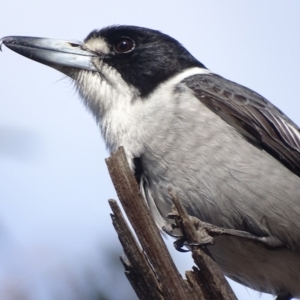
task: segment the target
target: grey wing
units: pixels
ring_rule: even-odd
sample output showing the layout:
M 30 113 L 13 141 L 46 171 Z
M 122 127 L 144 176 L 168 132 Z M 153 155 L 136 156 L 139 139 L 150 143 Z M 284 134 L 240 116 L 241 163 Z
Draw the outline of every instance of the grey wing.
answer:
M 197 98 L 206 106 L 241 133 L 248 140 L 255 145 L 266 151 L 278 160 L 298 176 L 300 177 L 300 128 L 282 112 L 263 97 L 251 90 L 215 74 L 206 74 L 204 75 L 195 75 L 188 78 L 183 81 L 194 93 Z

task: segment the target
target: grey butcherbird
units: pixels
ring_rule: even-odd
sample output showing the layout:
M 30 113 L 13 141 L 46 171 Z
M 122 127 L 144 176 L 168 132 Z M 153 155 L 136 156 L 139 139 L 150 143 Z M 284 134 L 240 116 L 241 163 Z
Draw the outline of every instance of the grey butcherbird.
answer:
M 157 223 L 161 228 L 166 222 L 166 216 L 170 211 L 171 201 L 167 187 L 173 186 L 189 213 L 208 223 L 225 228 L 245 231 L 257 237 L 274 239 L 280 242 L 278 247 L 271 247 L 263 243 L 226 236 L 215 237 L 215 244 L 208 248 L 225 274 L 234 280 L 259 291 L 281 295 L 283 300 L 300 296 L 300 128 L 263 97 L 251 90 L 221 77 L 211 72 L 174 39 L 158 31 L 132 26 L 113 26 L 98 30 L 92 31 L 82 43 L 69 41 L 27 37 L 4 37 L 0 43 L 20 54 L 59 70 L 73 79 L 78 92 L 97 120 L 108 149 L 112 152 L 122 145 L 126 152 L 130 165 L 136 173 L 142 191 Z

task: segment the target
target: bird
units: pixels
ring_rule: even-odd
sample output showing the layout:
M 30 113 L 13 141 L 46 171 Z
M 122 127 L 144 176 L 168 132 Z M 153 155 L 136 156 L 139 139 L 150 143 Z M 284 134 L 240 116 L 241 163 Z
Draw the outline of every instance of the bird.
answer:
M 280 241 L 275 247 L 266 244 L 228 236 L 215 237 L 215 244 L 207 247 L 225 275 L 237 282 L 261 292 L 269 293 L 286 300 L 300 296 L 300 128 L 280 110 L 261 95 L 246 87 L 224 78 L 210 70 L 193 56 L 186 48 L 175 39 L 157 30 L 127 25 L 114 25 L 90 32 L 83 42 L 19 36 L 8 36 L 1 39 L 0 44 L 26 57 L 55 69 L 71 78 L 78 93 L 96 120 L 108 150 L 112 152 L 123 146 L 131 169 L 136 175 L 141 191 L 158 226 L 162 228 L 168 221 L 166 216 L 171 211 L 172 201 L 167 187 L 173 187 L 189 214 L 215 226 L 248 233 L 259 238 Z

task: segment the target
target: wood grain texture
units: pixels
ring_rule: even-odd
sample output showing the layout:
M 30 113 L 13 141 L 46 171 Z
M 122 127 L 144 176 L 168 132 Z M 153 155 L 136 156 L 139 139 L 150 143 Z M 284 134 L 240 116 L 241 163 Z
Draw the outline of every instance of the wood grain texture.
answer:
M 180 300 L 184 299 L 195 300 L 237 300 L 219 268 L 206 251 L 205 253 L 205 248 L 195 248 L 192 252 L 193 257 L 198 267 L 193 267 L 193 271 L 186 271 L 186 280 L 181 277 L 170 255 L 158 229 L 141 194 L 135 177 L 128 164 L 123 148 L 121 147 L 106 160 L 109 172 L 118 196 L 126 215 L 134 230 L 138 240 L 136 240 L 123 215 L 116 201 L 114 200 L 108 200 L 113 212 L 112 217 L 113 224 L 117 232 L 127 258 L 120 258 L 125 268 L 125 273 L 140 300 Z M 187 241 L 197 242 L 197 237 L 192 235 L 193 230 L 193 225 L 176 196 L 173 196 L 179 214 L 182 219 L 183 232 L 187 234 Z

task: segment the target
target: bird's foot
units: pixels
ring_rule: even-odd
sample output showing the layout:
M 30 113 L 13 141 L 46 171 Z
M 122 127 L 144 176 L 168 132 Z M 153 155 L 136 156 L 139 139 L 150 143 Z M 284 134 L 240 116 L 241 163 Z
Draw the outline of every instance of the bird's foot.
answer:
M 208 223 L 204 223 L 195 217 L 191 216 L 189 216 L 189 218 L 193 226 L 195 227 L 197 235 L 197 243 L 187 243 L 185 236 L 182 232 L 181 227 L 179 223 L 180 219 L 180 217 L 175 208 L 172 208 L 172 212 L 166 216 L 168 218 L 175 221 L 172 224 L 168 224 L 163 227 L 163 230 L 168 234 L 178 239 L 174 242 L 174 248 L 180 252 L 188 252 L 189 250 L 182 249 L 184 245 L 190 248 L 193 246 L 201 246 L 212 245 L 214 242 L 214 238 L 210 235 L 208 229 L 207 231 L 207 226 L 201 226 Z M 179 227 L 181 234 L 175 233 L 174 229 L 178 229 Z
M 189 250 L 182 249 L 183 246 L 188 246 L 189 248 L 195 246 L 205 246 L 214 244 L 214 237 L 216 236 L 225 235 L 235 237 L 244 238 L 248 240 L 256 241 L 262 243 L 266 246 L 272 248 L 276 248 L 281 247 L 286 245 L 278 239 L 272 236 L 261 237 L 257 236 L 245 231 L 224 228 L 220 227 L 204 222 L 193 216 L 189 216 L 191 222 L 195 228 L 197 232 L 197 241 L 199 242 L 193 244 L 187 243 L 183 232 L 181 235 L 179 235 L 174 233 L 174 229 L 182 228 L 179 223 L 180 217 L 176 210 L 172 207 L 172 212 L 166 216 L 168 218 L 174 220 L 174 223 L 164 226 L 163 230 L 170 235 L 179 238 L 173 243 L 176 249 L 181 252 L 185 252 Z

